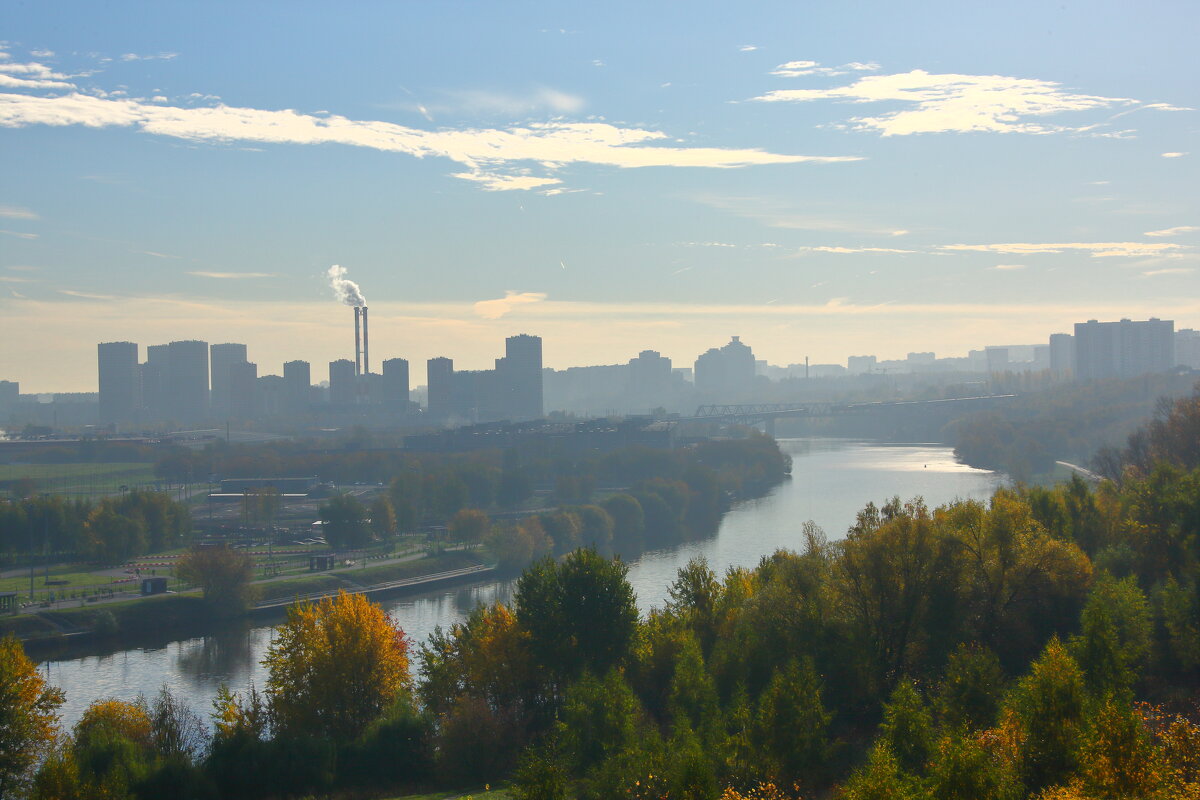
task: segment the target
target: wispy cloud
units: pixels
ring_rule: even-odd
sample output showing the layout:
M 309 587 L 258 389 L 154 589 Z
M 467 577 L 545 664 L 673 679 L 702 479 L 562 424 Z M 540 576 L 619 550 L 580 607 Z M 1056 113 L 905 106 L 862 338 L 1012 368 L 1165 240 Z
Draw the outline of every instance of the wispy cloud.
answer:
M 874 71 L 879 69 L 879 65 L 875 63 L 852 62 L 835 67 L 823 67 L 817 61 L 801 60 L 782 63 L 769 73 L 779 77 L 801 77 L 814 75 L 823 76 L 839 76 L 862 71 Z
M 738 48 L 740 52 L 752 52 L 758 50 L 758 48 L 756 45 L 746 44 L 748 45 L 743 45 Z
M 36 213 L 28 209 L 21 207 L 9 205 L 0 205 L 0 218 L 18 219 L 27 220 L 36 220 L 40 218 Z
M 143 250 L 138 252 L 142 254 L 158 258 L 169 259 L 180 259 L 181 256 L 158 252 L 156 251 Z
M 120 56 L 119 60 L 126 62 L 152 60 L 172 60 L 180 54 L 173 52 L 161 52 L 156 54 L 145 54 L 125 53 Z
M 1161 157 L 1166 158 L 1180 158 L 1189 154 L 1186 152 L 1165 152 L 1161 154 Z
M 1146 278 L 1155 277 L 1192 274 L 1195 271 L 1194 268 L 1165 268 L 1153 270 L 1145 271 L 1141 274 Z
M 539 87 L 524 93 L 511 93 L 481 90 L 449 90 L 441 92 L 436 100 L 406 103 L 402 107 L 417 111 L 430 121 L 436 116 L 447 115 L 500 116 L 512 119 L 547 113 L 555 115 L 579 113 L 587 105 L 582 97 L 548 87 Z
M 1200 226 L 1177 226 L 1170 228 L 1145 232 L 1144 235 L 1150 237 L 1169 237 L 1200 230 Z
M 1042 134 L 1086 129 L 1037 122 L 1032 119 L 1071 112 L 1093 111 L 1136 103 L 1133 99 L 1081 94 L 1066 91 L 1057 82 L 995 75 L 938 74 L 914 70 L 906 73 L 866 76 L 850 84 L 831 88 L 775 90 L 752 99 L 763 102 L 808 102 L 822 100 L 839 100 L 853 103 L 900 102 L 912 107 L 871 117 L 853 117 L 845 124 L 852 129 L 872 131 L 888 136 L 922 133 L 983 131 L 989 132 Z M 794 76 L 821 74 L 815 62 L 800 61 L 782 65 L 772 74 Z
M 1026 268 L 1026 265 L 1022 264 L 997 264 L 990 268 L 991 270 L 1006 271 L 1021 270 Z
M 708 207 L 732 213 L 740 217 L 754 220 L 770 227 L 787 229 L 860 234 L 874 236 L 906 236 L 909 231 L 871 221 L 797 210 L 787 202 L 763 197 L 702 194 L 692 198 L 697 202 Z
M 481 301 L 475 303 L 473 307 L 476 314 L 486 319 L 498 319 L 508 314 L 520 306 L 540 303 L 546 300 L 548 294 L 537 292 L 520 292 L 507 290 L 503 298 Z
M 232 280 L 264 278 L 276 277 L 276 273 L 254 272 L 226 272 L 204 271 L 189 271 L 187 274 L 195 276 L 213 279 Z
M 7 230 L 0 230 L 0 234 L 11 236 L 18 238 L 33 240 L 39 238 L 39 234 Z
M 914 250 L 889 248 L 865 247 L 823 246 L 804 246 L 796 249 L 802 253 L 814 252 L 840 254 L 882 253 L 897 254 L 905 254 L 919 252 Z
M 31 278 L 13 276 L 0 276 L 0 282 L 9 283 L 30 283 L 35 281 Z
M 97 300 L 110 301 L 118 299 L 115 295 L 108 295 L 84 292 L 73 290 L 61 289 L 57 290 L 60 294 L 75 298 L 90 300 Z
M 289 109 L 273 110 L 203 103 L 186 107 L 158 104 L 135 98 L 90 95 L 71 87 L 24 87 L 71 90 L 62 94 L 30 94 L 0 93 L 0 127 L 75 126 L 90 128 L 130 128 L 152 135 L 194 142 L 294 144 L 303 145 L 342 144 L 422 158 L 432 156 L 446 158 L 466 168 L 453 176 L 473 181 L 488 190 L 538 189 L 562 182 L 556 173 L 571 164 L 594 164 L 621 168 L 662 167 L 736 168 L 763 165 L 858 161 L 857 156 L 817 156 L 781 154 L 753 148 L 688 147 L 664 131 L 621 126 L 599 121 L 576 122 L 555 120 L 501 128 L 469 128 L 424 130 L 378 120 L 356 120 L 332 114 L 308 114 Z M 535 101 L 564 114 L 579 108 L 582 101 L 566 93 L 542 90 Z M 512 98 L 477 95 L 474 101 L 499 109 L 514 102 Z M 514 101 L 526 108 L 531 101 L 527 98 Z
M 1069 252 L 1085 252 L 1094 257 L 1134 257 L 1160 255 L 1172 251 L 1183 249 L 1183 245 L 1163 243 L 1115 242 L 1093 242 L 1091 243 L 1038 243 L 966 244 L 938 245 L 938 249 L 948 251 L 966 251 L 989 252 L 1021 255 L 1038 254 L 1051 254 Z

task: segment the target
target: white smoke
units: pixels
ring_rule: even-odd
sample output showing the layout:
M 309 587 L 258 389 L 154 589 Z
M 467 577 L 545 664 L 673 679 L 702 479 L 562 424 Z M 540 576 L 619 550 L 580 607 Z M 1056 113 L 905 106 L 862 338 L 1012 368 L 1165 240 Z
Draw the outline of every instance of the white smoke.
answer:
M 333 265 L 328 269 L 327 274 L 330 286 L 339 302 L 349 306 L 360 307 L 366 305 L 366 300 L 359 287 L 356 283 L 345 278 L 346 269 L 338 265 Z

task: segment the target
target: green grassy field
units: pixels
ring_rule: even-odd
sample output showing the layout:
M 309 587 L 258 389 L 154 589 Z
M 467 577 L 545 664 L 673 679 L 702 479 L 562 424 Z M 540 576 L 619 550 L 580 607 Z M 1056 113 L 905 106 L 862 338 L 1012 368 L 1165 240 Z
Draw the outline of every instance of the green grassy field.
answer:
M 20 479 L 32 479 L 38 492 L 65 495 L 78 498 L 97 497 L 119 493 L 122 486 L 130 488 L 151 488 L 155 481 L 153 464 L 134 462 L 102 462 L 96 463 L 44 464 L 0 464 L 0 488 Z

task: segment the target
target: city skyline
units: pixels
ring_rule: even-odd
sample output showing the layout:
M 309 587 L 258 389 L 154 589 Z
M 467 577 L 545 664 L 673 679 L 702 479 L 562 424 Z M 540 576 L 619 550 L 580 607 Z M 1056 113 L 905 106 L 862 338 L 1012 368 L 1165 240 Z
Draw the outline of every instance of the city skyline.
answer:
M 298 357 L 319 365 L 354 353 L 346 332 L 350 313 L 329 290 L 329 269 L 340 264 L 370 301 L 375 357 L 400 354 L 414 365 L 451 353 L 459 369 L 488 369 L 498 340 L 526 331 L 544 337 L 546 367 L 620 363 L 649 346 L 680 364 L 738 334 L 770 363 L 843 362 L 848 355 L 964 354 L 988 342 L 1038 342 L 1085 319 L 1171 318 L 1178 328 L 1199 328 L 1196 66 L 1190 42 L 1200 11 L 1185 2 L 1101 3 L 1068 9 L 1027 2 L 1001 8 L 767 3 L 730 15 L 714 4 L 668 7 L 561 8 L 557 4 L 368 6 L 352 14 L 313 4 L 210 4 L 190 10 L 129 4 L 10 8 L 0 54 L 0 338 L 1 377 L 47 393 L 95 390 L 95 355 L 80 342 L 197 340 L 247 343 L 263 375 Z

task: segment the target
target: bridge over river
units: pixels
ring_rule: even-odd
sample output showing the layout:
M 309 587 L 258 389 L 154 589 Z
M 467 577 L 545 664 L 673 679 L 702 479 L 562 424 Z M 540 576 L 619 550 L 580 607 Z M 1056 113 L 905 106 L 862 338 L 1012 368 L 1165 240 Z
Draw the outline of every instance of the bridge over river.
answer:
M 780 404 L 712 404 L 699 406 L 693 416 L 679 419 L 678 422 L 707 421 L 746 425 L 763 425 L 767 434 L 774 436 L 776 420 L 790 418 L 815 417 L 828 417 L 877 412 L 886 410 L 954 405 L 970 405 L 982 408 L 1014 398 L 1015 394 L 1001 394 L 929 400 L 856 403 L 844 403 L 824 402 Z

